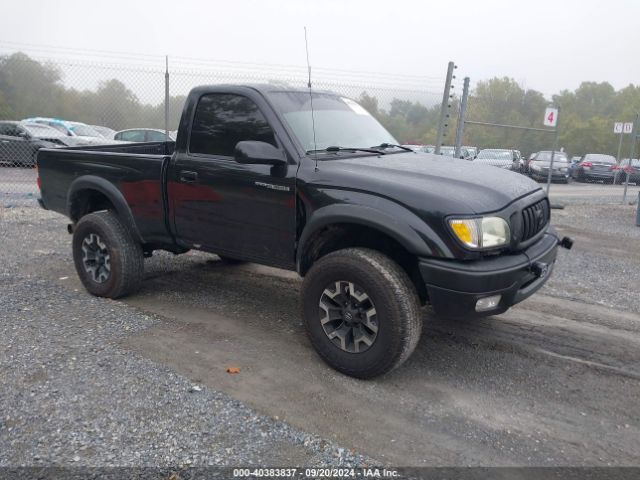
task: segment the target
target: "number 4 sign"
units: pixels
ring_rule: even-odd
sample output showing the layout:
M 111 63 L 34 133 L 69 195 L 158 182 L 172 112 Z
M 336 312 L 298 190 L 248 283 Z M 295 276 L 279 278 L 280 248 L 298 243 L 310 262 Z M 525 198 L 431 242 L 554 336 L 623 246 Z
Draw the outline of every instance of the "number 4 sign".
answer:
M 558 115 L 558 108 L 549 107 L 545 109 L 544 124 L 545 126 L 554 127 L 557 125 Z

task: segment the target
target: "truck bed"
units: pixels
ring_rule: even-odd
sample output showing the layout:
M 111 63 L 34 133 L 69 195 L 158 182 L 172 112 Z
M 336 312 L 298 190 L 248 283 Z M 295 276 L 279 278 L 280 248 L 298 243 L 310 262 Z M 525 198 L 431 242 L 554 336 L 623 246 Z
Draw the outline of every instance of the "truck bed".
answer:
M 167 226 L 165 215 L 167 206 L 163 179 L 165 169 L 175 146 L 175 142 L 154 142 L 74 147 L 61 149 L 42 149 L 38 154 L 37 160 L 39 177 L 41 188 L 41 204 L 44 208 L 61 213 L 73 219 L 78 215 L 77 209 L 82 209 L 82 190 L 90 184 L 95 191 L 96 185 L 104 191 L 105 197 L 116 198 L 123 203 L 120 207 L 128 206 L 133 217 L 131 218 L 132 228 L 136 228 L 143 242 L 148 243 L 161 243 L 172 242 Z

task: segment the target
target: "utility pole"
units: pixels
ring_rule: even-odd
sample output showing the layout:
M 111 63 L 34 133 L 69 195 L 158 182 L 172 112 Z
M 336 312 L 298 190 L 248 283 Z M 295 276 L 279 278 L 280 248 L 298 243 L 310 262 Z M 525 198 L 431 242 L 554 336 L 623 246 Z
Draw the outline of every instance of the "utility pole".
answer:
M 464 131 L 464 125 L 465 121 L 469 89 L 470 78 L 465 76 L 464 80 L 462 97 L 461 101 L 457 127 L 455 146 L 455 157 L 460 159 L 461 148 Z
M 435 154 L 440 154 L 440 150 L 443 143 L 443 138 L 445 135 L 445 129 L 448 125 L 447 120 L 450 116 L 448 112 L 451 106 L 450 101 L 453 95 L 450 93 L 452 80 L 454 78 L 453 73 L 454 69 L 458 67 L 451 60 L 448 64 L 447 73 L 444 90 L 437 135 L 435 149 Z
M 558 105 L 556 108 L 557 110 L 555 128 L 555 135 L 552 153 L 551 154 L 551 158 L 548 175 L 547 182 L 547 188 L 546 186 L 547 195 L 549 195 L 550 188 L 551 184 L 554 160 L 555 156 L 555 152 L 558 148 L 559 134 L 559 128 L 560 108 Z
M 623 141 L 624 131 L 624 127 L 623 127 L 620 132 L 616 160 L 617 165 L 620 165 L 621 157 L 621 152 Z M 614 176 L 614 184 L 617 184 L 618 174 L 619 170 L 616 170 L 616 172 Z
M 168 140 L 169 136 L 169 81 L 168 58 L 168 54 L 165 58 L 165 93 L 164 116 L 165 136 L 165 140 Z

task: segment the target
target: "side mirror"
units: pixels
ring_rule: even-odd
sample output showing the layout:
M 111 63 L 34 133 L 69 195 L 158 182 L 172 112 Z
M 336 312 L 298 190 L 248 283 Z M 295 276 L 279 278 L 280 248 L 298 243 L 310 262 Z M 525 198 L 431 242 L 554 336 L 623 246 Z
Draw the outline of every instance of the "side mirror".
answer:
M 277 165 L 283 165 L 287 163 L 283 153 L 279 149 L 268 143 L 260 141 L 241 141 L 236 144 L 234 156 L 236 162 L 243 164 L 254 164 Z

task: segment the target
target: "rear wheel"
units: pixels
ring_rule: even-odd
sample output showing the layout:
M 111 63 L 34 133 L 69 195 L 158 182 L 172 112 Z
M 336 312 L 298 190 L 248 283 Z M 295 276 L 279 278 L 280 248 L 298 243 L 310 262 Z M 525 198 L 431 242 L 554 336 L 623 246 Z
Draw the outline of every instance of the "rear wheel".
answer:
M 302 308 L 306 329 L 312 344 L 322 358 L 331 366 L 342 373 L 359 378 L 370 378 L 386 373 L 403 363 L 414 350 L 420 336 L 422 324 L 419 301 L 415 288 L 402 268 L 383 254 L 369 249 L 349 248 L 328 254 L 316 262 L 305 277 L 302 288 Z
M 89 214 L 81 218 L 74 229 L 73 240 L 73 254 L 76 270 L 84 286 L 91 294 L 102 297 L 117 298 L 125 296 L 135 291 L 140 285 L 143 278 L 144 268 L 144 260 L 142 247 L 131 235 L 125 226 L 113 211 L 102 211 Z

